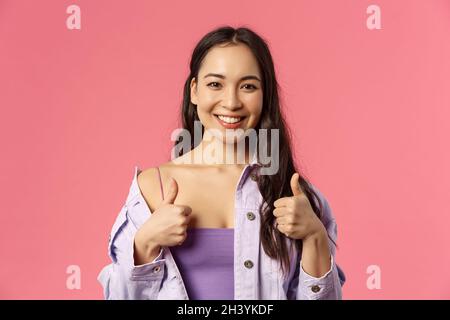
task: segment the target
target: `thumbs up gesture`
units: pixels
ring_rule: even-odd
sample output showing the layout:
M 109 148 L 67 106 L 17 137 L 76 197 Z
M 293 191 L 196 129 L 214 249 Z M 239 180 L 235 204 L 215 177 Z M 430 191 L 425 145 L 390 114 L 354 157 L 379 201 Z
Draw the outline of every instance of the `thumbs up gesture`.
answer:
M 314 212 L 308 199 L 302 190 L 299 183 L 299 173 L 293 173 L 290 183 L 293 196 L 280 198 L 274 202 L 274 209 L 273 213 L 276 218 L 276 225 L 277 229 L 288 237 L 294 239 L 301 239 L 306 240 L 308 237 L 319 234 L 326 231 L 324 225 Z
M 191 218 L 192 207 L 184 205 L 174 204 L 176 198 L 178 193 L 178 184 L 174 178 L 170 178 L 168 191 L 164 198 L 164 200 L 157 206 L 152 214 L 136 233 L 136 242 L 140 246 L 146 247 L 165 246 L 170 246 L 181 245 L 185 240 L 187 236 L 187 228 Z

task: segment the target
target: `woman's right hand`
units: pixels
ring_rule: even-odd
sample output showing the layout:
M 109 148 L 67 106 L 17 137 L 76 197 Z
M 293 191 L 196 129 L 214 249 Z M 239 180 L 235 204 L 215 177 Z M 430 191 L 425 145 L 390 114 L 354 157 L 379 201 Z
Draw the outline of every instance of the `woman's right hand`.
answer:
M 144 224 L 139 228 L 135 236 L 135 244 L 139 252 L 159 252 L 159 246 L 172 246 L 181 245 L 185 240 L 187 236 L 187 229 L 191 216 L 192 208 L 185 205 L 179 205 L 173 204 L 178 194 L 178 185 L 175 179 L 171 177 L 169 184 L 169 189 L 163 201 L 156 207 L 154 211 Z

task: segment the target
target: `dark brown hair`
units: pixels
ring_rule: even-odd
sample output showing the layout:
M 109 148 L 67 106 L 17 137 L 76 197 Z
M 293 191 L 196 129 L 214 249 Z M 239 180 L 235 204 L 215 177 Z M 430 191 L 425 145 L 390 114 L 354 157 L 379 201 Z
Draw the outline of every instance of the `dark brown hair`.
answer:
M 262 74 L 263 104 L 261 116 L 255 130 L 267 129 L 267 150 L 271 150 L 270 129 L 279 129 L 279 169 L 275 175 L 260 175 L 258 181 L 258 187 L 264 200 L 259 209 L 261 218 L 260 238 L 265 252 L 270 257 L 280 261 L 285 277 L 290 271 L 290 257 L 285 239 L 286 236 L 277 229 L 274 224 L 275 218 L 273 214 L 274 206 L 274 201 L 282 197 L 292 196 L 290 180 L 295 171 L 299 173 L 299 183 L 317 216 L 322 220 L 323 205 L 318 196 L 310 186 L 307 180 L 296 168 L 293 161 L 291 149 L 291 135 L 280 108 L 279 93 L 280 88 L 276 78 L 272 57 L 267 44 L 262 38 L 249 28 L 243 27 L 235 29 L 229 26 L 224 26 L 207 33 L 194 48 L 190 63 L 190 73 L 185 83 L 182 106 L 182 126 L 194 137 L 194 121 L 200 121 L 197 113 L 196 106 L 191 103 L 190 86 L 192 78 L 198 79 L 198 75 L 201 64 L 210 49 L 217 45 L 231 45 L 241 43 L 247 45 L 255 56 Z M 300 255 L 302 251 L 302 240 L 295 240 L 294 243 Z M 175 142 L 175 147 L 182 138 L 180 134 Z M 185 150 L 181 149 L 176 156 L 181 156 Z M 191 149 L 197 147 L 192 140 Z M 313 196 L 318 200 L 319 208 L 315 202 Z M 264 203 L 269 204 L 264 207 Z M 204 130 L 202 125 L 202 134 Z

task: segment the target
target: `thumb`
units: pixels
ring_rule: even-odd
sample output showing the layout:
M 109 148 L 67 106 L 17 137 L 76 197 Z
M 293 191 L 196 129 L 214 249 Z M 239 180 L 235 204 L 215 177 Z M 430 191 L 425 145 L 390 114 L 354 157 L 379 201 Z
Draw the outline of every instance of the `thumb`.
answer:
M 300 186 L 299 181 L 299 174 L 296 172 L 292 175 L 290 183 L 292 192 L 294 196 L 296 196 L 302 194 L 303 192 Z
M 173 177 L 170 177 L 169 185 L 169 189 L 164 199 L 163 203 L 166 204 L 173 204 L 177 196 L 178 192 L 178 185 L 176 181 Z

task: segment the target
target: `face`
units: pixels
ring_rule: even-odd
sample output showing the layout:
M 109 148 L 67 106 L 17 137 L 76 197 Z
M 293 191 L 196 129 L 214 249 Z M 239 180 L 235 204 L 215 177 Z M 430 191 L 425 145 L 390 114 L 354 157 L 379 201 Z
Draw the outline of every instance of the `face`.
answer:
M 199 118 L 205 130 L 216 129 L 220 134 L 220 139 L 224 142 L 223 138 L 230 133 L 234 134 L 239 129 L 245 130 L 255 128 L 259 120 L 262 111 L 263 99 L 262 77 L 256 60 L 250 49 L 244 44 L 213 47 L 204 58 L 198 74 L 198 81 L 194 78 L 191 82 L 191 102 L 196 106 Z

